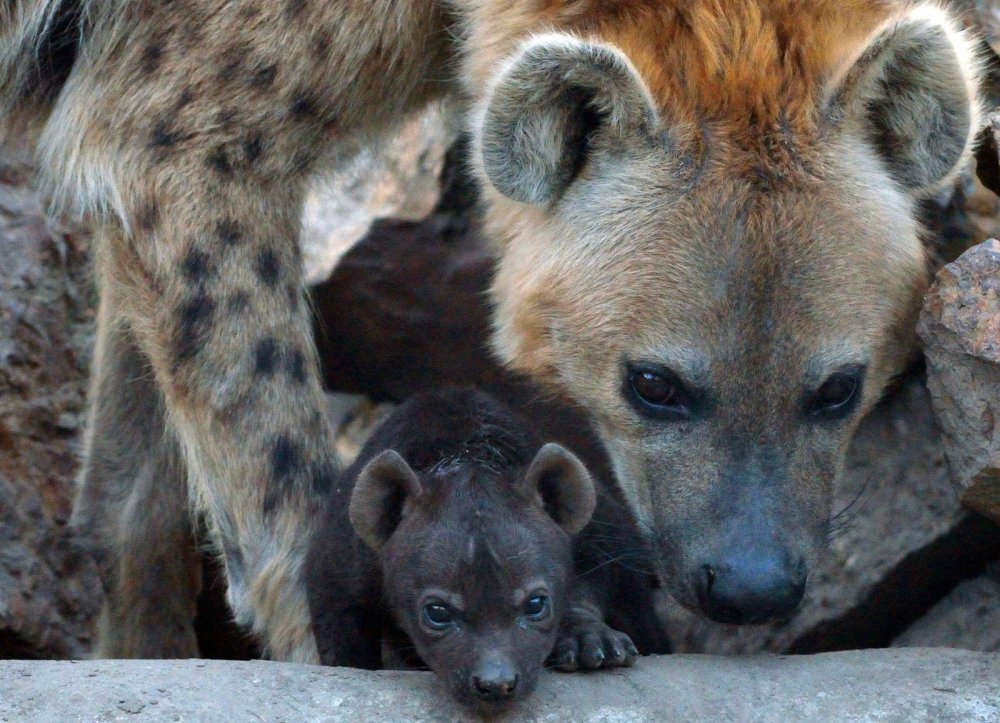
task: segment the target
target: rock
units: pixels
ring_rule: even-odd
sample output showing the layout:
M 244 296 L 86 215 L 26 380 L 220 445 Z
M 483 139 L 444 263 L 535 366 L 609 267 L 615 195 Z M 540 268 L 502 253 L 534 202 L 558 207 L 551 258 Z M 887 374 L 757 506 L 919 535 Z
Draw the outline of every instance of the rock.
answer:
M 73 479 L 77 464 L 77 448 L 74 436 L 84 404 L 85 372 L 89 356 L 89 330 L 93 320 L 85 269 L 86 249 L 78 236 L 48 226 L 31 183 L 31 170 L 5 156 L 0 159 L 0 301 L 0 657 L 78 657 L 89 651 L 90 622 L 100 602 L 100 586 L 91 561 L 79 555 L 66 530 L 74 488 Z
M 924 344 L 928 367 L 928 381 L 934 410 L 942 426 L 945 454 L 966 506 L 1000 523 L 1000 431 L 997 427 L 1000 416 L 1000 242 L 992 239 L 971 249 L 941 270 L 927 295 L 917 330 Z
M 678 656 L 639 659 L 634 668 L 614 673 L 571 674 L 543 673 L 537 692 L 508 713 L 490 720 L 557 722 L 709 721 L 742 720 L 783 723 L 790 720 L 857 721 L 994 721 L 1000 718 L 1000 659 L 998 655 L 953 650 L 897 649 L 809 656 L 733 658 Z M 482 719 L 455 706 L 430 673 L 369 671 L 262 662 L 185 661 L 0 662 L 0 721 L 124 720 L 163 721 L 262 721 L 325 720 L 473 721 Z
M 986 574 L 961 584 L 938 603 L 922 618 L 915 623 L 892 643 L 893 647 L 946 647 L 963 648 L 971 650 L 1000 652 L 1000 566 L 992 565 Z
M 315 179 L 304 208 L 302 244 L 307 280 L 318 281 L 326 278 L 341 256 L 363 236 L 374 219 L 381 217 L 404 219 L 421 218 L 431 211 L 437 200 L 439 191 L 438 180 L 444 155 L 452 138 L 440 108 L 434 106 L 407 122 L 398 134 L 382 147 L 357 149 L 354 157 L 341 162 L 331 173 Z

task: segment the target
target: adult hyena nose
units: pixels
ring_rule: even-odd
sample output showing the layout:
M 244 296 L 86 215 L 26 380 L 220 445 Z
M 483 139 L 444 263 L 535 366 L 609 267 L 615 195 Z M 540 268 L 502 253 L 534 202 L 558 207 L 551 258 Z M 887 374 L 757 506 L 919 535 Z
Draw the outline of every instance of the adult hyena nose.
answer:
M 505 661 L 489 661 L 480 665 L 471 677 L 471 683 L 476 695 L 483 701 L 499 701 L 512 698 L 515 694 L 520 677 L 512 664 Z
M 703 563 L 697 574 L 696 586 L 700 606 L 705 615 L 714 621 L 735 624 L 760 623 L 789 613 L 797 607 L 804 593 L 807 575 L 807 566 L 804 560 L 776 547 L 734 551 Z

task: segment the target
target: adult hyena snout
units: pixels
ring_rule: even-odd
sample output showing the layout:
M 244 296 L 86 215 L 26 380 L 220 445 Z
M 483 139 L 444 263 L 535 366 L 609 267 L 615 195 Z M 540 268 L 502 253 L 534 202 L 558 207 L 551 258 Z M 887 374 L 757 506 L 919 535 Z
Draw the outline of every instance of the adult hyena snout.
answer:
M 511 699 L 517 694 L 520 677 L 516 668 L 513 663 L 507 660 L 494 658 L 483 661 L 477 665 L 470 677 L 469 684 L 475 696 L 480 700 L 487 702 L 497 702 Z
M 708 618 L 718 622 L 736 624 L 759 623 L 788 614 L 794 610 L 801 600 L 805 589 L 808 570 L 805 559 L 777 545 L 750 545 L 745 547 L 731 548 L 704 561 L 696 573 L 695 587 L 701 609 Z

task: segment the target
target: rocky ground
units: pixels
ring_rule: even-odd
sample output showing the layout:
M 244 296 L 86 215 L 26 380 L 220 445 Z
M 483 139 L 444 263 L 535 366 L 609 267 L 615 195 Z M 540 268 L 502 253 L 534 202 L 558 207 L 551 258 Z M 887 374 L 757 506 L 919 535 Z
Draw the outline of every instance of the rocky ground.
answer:
M 641 659 L 633 669 L 605 674 L 543 674 L 536 693 L 496 721 L 631 723 L 637 721 L 751 721 L 781 723 L 792 720 L 986 723 L 1000 719 L 1000 656 L 965 651 L 912 649 L 851 652 L 811 656 L 773 656 L 742 659 L 701 656 L 671 656 Z M 429 673 L 384 671 L 378 672 L 261 662 L 175 661 L 9 662 L 0 662 L 0 722 L 84 720 L 105 721 L 256 721 L 319 720 L 337 722 L 380 720 L 419 721 L 472 721 L 481 719 L 456 706 Z

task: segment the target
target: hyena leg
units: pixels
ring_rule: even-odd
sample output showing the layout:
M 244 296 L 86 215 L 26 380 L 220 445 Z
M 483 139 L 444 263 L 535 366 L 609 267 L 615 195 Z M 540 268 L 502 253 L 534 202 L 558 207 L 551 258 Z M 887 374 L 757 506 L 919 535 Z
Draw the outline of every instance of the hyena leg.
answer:
M 122 309 L 144 355 L 150 360 L 171 429 L 176 433 L 189 473 L 192 494 L 225 565 L 229 599 L 238 623 L 252 628 L 270 655 L 281 660 L 318 661 L 301 571 L 316 511 L 337 472 L 306 304 L 302 296 L 302 268 L 297 240 L 304 184 L 294 180 L 280 183 L 254 175 L 239 176 L 218 163 L 209 175 L 181 187 L 175 184 L 192 170 L 206 167 L 178 153 L 170 172 L 138 179 L 147 191 L 130 214 L 135 224 L 109 251 L 110 263 L 99 268 L 103 288 L 123 294 Z
M 188 516 L 187 487 L 177 444 L 165 426 L 161 398 L 152 376 L 152 369 L 136 347 L 115 306 L 115 295 L 112 289 L 103 296 L 98 319 L 86 460 L 74 513 L 74 524 L 98 561 L 106 595 L 99 623 L 96 656 L 110 658 L 197 657 L 198 649 L 193 626 L 200 581 L 200 562 Z

